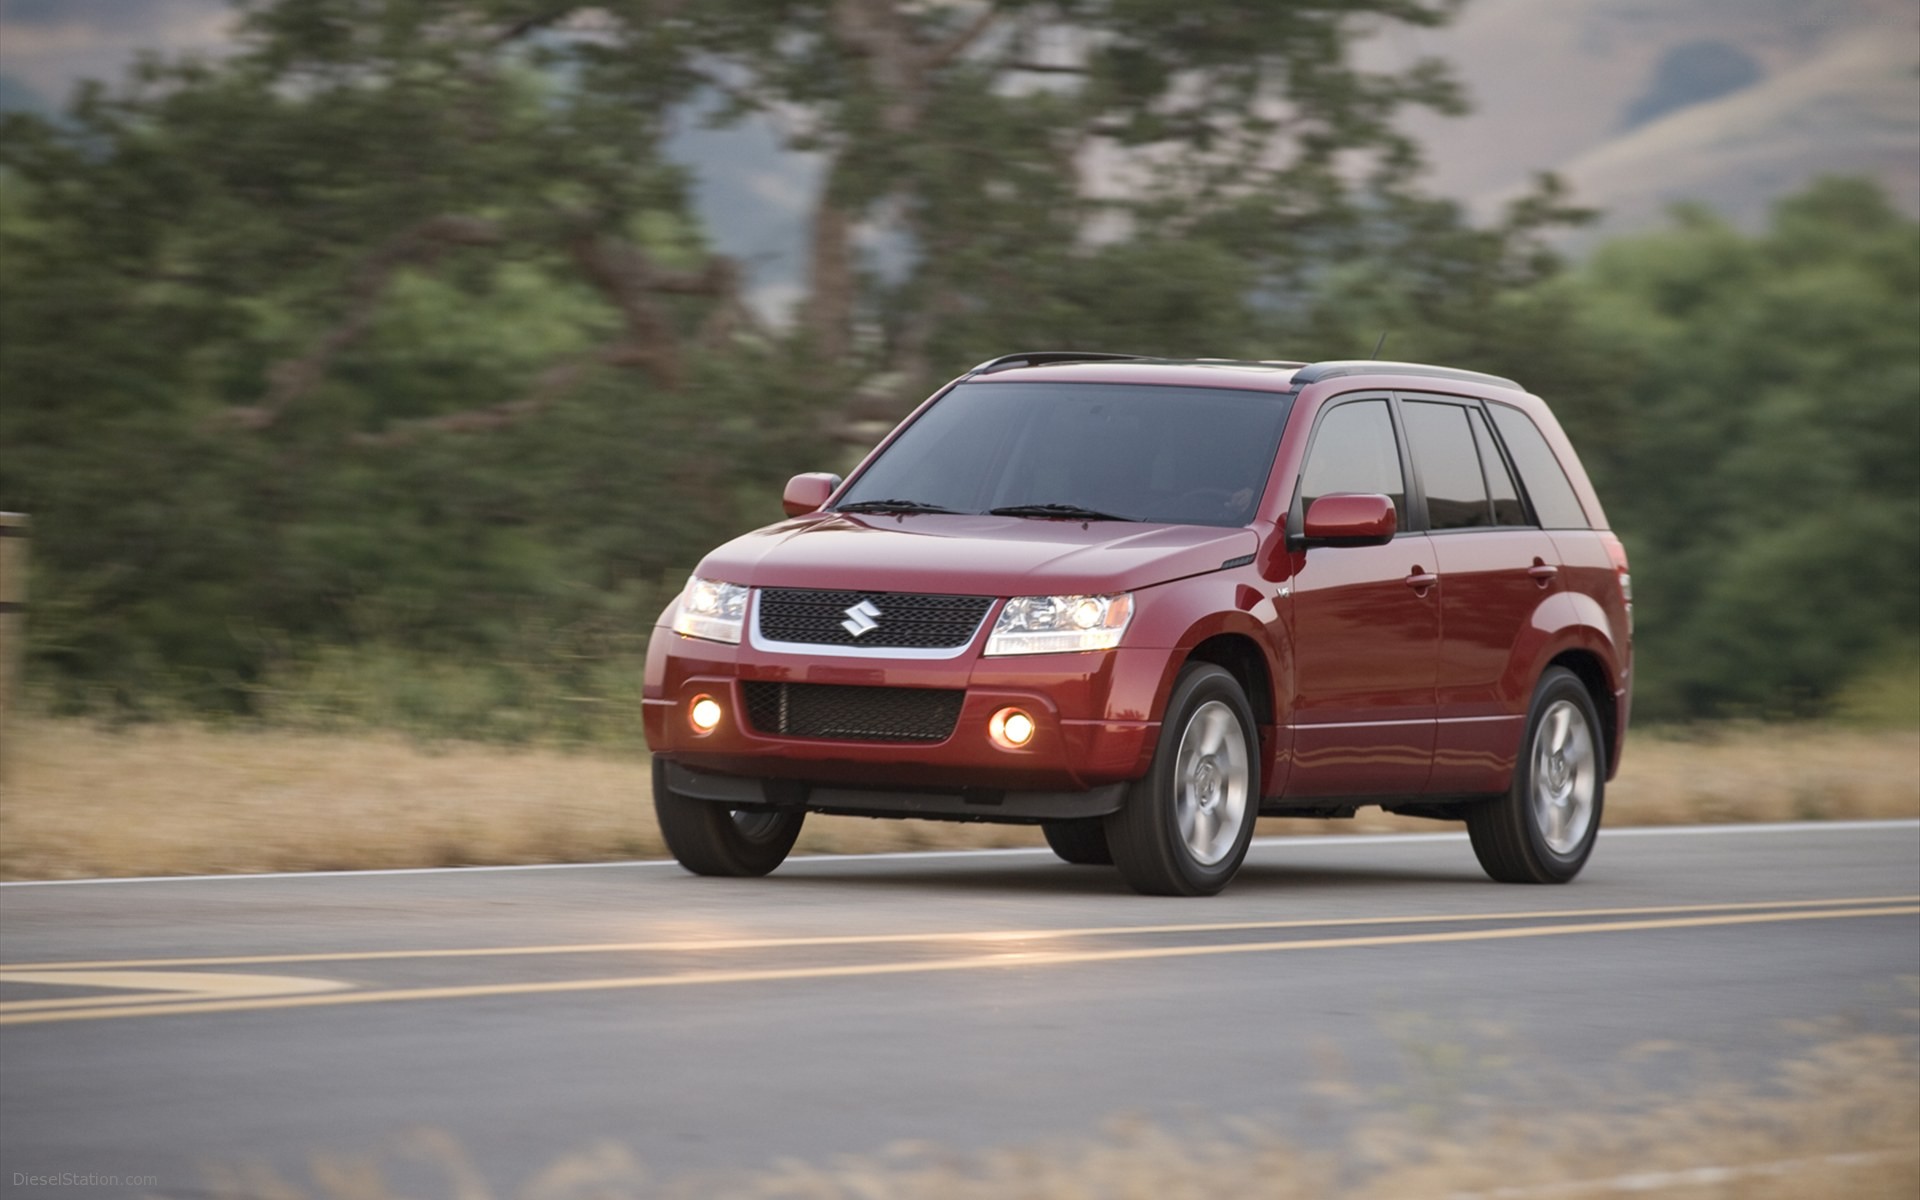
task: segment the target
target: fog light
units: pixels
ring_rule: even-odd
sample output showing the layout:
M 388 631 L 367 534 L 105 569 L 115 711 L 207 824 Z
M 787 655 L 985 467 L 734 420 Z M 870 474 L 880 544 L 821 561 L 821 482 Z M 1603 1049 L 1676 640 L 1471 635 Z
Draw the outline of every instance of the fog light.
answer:
M 689 721 L 692 728 L 697 734 L 706 734 L 712 732 L 721 722 L 723 711 L 719 702 L 710 696 L 700 695 L 695 698 L 689 707 Z
M 989 726 L 989 736 L 994 743 L 1005 749 L 1021 749 L 1030 742 L 1036 730 L 1036 725 L 1033 717 L 1021 709 L 1009 707 L 996 712 L 991 719 Z

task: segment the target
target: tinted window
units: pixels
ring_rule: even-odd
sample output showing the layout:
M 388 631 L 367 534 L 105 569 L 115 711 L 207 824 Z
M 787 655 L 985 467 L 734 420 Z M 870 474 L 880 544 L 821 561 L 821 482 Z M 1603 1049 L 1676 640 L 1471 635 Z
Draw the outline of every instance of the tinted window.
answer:
M 1590 524 L 1559 462 L 1541 432 L 1524 413 L 1504 405 L 1490 404 L 1489 409 L 1499 433 L 1513 460 L 1541 525 L 1546 528 L 1590 528 Z
M 1411 402 L 1402 405 L 1414 463 L 1425 493 L 1430 529 L 1442 530 L 1490 526 L 1492 518 L 1486 486 L 1466 409 L 1454 404 Z
M 1147 522 L 1237 526 L 1250 521 L 1268 477 L 1292 398 L 1282 393 L 1237 389 L 1082 383 L 960 383 L 909 426 L 852 485 L 839 503 L 905 498 L 969 514 L 1019 505 L 1071 505 Z
M 1510 471 L 1499 451 L 1487 425 L 1485 416 L 1479 410 L 1468 410 L 1493 506 L 1495 524 L 1501 526 L 1526 526 L 1528 522 Z
M 1385 494 L 1393 500 L 1397 512 L 1405 514 L 1405 489 L 1395 433 L 1386 400 L 1370 400 L 1340 404 L 1321 419 L 1301 478 L 1302 512 L 1323 495 L 1339 493 Z

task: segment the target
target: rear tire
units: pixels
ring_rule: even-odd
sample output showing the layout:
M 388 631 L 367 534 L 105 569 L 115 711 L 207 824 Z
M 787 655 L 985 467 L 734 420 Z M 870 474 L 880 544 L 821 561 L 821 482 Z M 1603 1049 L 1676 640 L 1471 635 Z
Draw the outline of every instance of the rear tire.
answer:
M 805 818 L 805 811 L 749 811 L 728 809 L 725 805 L 679 795 L 668 786 L 664 761 L 653 759 L 653 796 L 657 820 L 668 849 L 685 869 L 700 876 L 764 876 L 783 863 L 798 836 Z
M 1248 701 L 1234 677 L 1219 666 L 1195 661 L 1184 666 L 1173 687 L 1148 775 L 1133 785 L 1123 808 L 1105 818 L 1105 829 L 1115 865 L 1134 890 L 1157 895 L 1212 895 L 1223 889 L 1240 867 L 1251 839 L 1259 809 L 1260 781 L 1257 729 Z
M 1590 855 L 1600 827 L 1604 796 L 1607 748 L 1594 704 L 1579 678 L 1561 667 L 1548 668 L 1537 685 L 1509 793 L 1470 807 L 1465 814 L 1474 852 L 1486 873 L 1496 881 L 1514 883 L 1566 883 L 1578 875 Z
M 1079 865 L 1111 865 L 1114 861 L 1103 820 L 1099 818 L 1042 822 L 1042 829 L 1048 843 L 1058 858 L 1067 863 Z

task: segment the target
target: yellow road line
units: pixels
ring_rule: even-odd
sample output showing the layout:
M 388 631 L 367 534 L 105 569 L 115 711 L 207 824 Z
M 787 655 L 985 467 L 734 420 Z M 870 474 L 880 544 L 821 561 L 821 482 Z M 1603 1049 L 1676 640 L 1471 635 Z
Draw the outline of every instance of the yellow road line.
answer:
M 216 998 L 256 997 L 335 991 L 352 986 L 343 980 L 232 973 L 72 970 L 0 972 L 0 981 L 58 986 L 74 986 L 128 990 L 136 994 L 32 999 L 0 1002 L 0 1013 L 170 1002 Z
M 1745 912 L 1725 915 L 1391 935 L 1226 944 L 1141 947 L 1106 950 L 1018 951 L 956 959 L 786 968 L 700 971 L 611 978 L 449 986 L 246 999 L 198 1001 L 155 1007 L 108 1007 L 37 1013 L 0 1014 L 0 1025 L 365 1004 L 763 982 L 802 981 L 1023 967 L 1061 966 L 1254 953 L 1471 942 L 1530 938 L 1920 914 L 1920 904 L 1809 911 Z
M 0 964 L 0 973 L 33 970 L 78 970 L 288 964 L 299 963 L 632 952 L 677 953 L 911 943 L 968 942 L 990 943 L 1128 935 L 1218 933 L 1289 929 L 1688 914 L 1692 913 L 1806 909 L 1920 902 L 1920 895 L 1559 910 L 1200 923 L 992 930 L 903 932 L 872 934 L 672 940 L 495 947 L 330 952 Z

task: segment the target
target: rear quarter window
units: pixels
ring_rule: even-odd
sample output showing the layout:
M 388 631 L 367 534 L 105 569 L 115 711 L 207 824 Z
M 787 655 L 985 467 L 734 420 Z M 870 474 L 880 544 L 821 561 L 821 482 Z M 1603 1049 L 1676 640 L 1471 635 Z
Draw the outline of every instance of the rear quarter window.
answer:
M 1549 529 L 1589 529 L 1591 525 L 1562 466 L 1544 436 L 1525 413 L 1498 403 L 1489 403 L 1487 407 L 1512 459 L 1542 527 Z
M 1493 507 L 1495 525 L 1508 527 L 1525 526 L 1528 522 L 1514 479 L 1494 440 L 1483 413 L 1475 408 L 1469 412 L 1476 445 L 1488 485 Z

